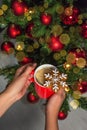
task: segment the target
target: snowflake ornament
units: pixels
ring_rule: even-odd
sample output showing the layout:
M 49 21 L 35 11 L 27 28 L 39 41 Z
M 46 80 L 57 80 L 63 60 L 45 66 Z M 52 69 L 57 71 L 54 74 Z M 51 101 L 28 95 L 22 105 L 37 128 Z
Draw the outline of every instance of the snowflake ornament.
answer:
M 49 88 L 53 89 L 54 92 L 57 92 L 61 87 L 65 89 L 66 90 L 65 88 L 68 88 L 68 86 L 66 82 L 67 78 L 67 74 L 61 73 L 56 69 L 51 70 L 49 73 L 45 73 L 44 76 L 45 81 L 44 84 L 45 87 L 51 87 Z

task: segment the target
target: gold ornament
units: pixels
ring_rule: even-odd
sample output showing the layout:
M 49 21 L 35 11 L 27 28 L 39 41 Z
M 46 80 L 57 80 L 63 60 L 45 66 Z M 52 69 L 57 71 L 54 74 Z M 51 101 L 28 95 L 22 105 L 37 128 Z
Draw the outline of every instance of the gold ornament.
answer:
M 4 4 L 3 4 L 1 8 L 2 8 L 3 11 L 6 11 L 8 8 L 8 6 Z
M 50 36 L 45 36 L 45 43 L 49 43 L 50 41 Z
M 29 14 L 30 15 L 34 13 L 34 11 L 35 13 L 34 8 L 29 8 L 28 12 Z
M 44 7 L 43 6 L 39 6 L 39 8 L 40 12 L 44 12 Z
M 22 2 L 22 0 L 17 0 L 20 2 Z
M 69 7 L 67 7 L 64 12 L 66 13 L 64 14 L 68 16 L 72 15 L 73 11 L 73 7 L 71 6 Z
M 78 24 L 82 24 L 84 22 L 82 20 L 78 20 Z
M 76 51 L 78 54 L 81 50 L 82 49 L 76 49 Z
M 70 103 L 70 105 L 74 110 L 78 108 L 79 106 L 79 101 L 77 100 L 72 100 Z
M 72 95 L 74 99 L 80 99 L 81 97 L 81 92 L 77 90 L 75 91 L 74 91 Z
M 66 61 L 69 63 L 74 63 L 76 59 L 75 55 L 71 53 L 69 53 L 66 58 Z
M 34 50 L 33 46 L 31 45 L 29 45 L 26 49 L 27 52 L 33 52 Z
M 79 84 L 80 83 L 83 81 L 81 77 L 79 80 Z
M 62 5 L 58 5 L 56 8 L 56 12 L 59 14 L 62 14 L 64 11 L 64 7 Z
M 60 53 L 55 53 L 54 52 L 53 57 L 56 61 L 60 59 L 61 58 Z
M 27 10 L 24 14 L 25 17 L 28 17 L 29 16 L 29 12 Z
M 83 58 L 78 58 L 77 62 L 76 60 L 76 65 L 80 68 L 84 68 L 86 65 L 86 60 Z
M 26 56 L 24 52 L 17 52 L 16 55 L 16 57 L 18 61 L 22 61 L 25 56 Z
M 15 49 L 19 51 L 22 51 L 24 48 L 24 42 L 19 41 L 21 42 L 16 42 L 15 45 Z
M 61 49 L 60 54 L 62 57 L 66 56 L 67 53 L 66 50 L 62 50 Z
M 63 29 L 61 25 L 54 25 L 52 28 L 52 32 L 54 35 L 57 34 L 57 36 L 61 34 L 63 31 Z
M 78 19 L 81 20 L 83 19 L 83 15 L 81 13 L 79 16 L 78 14 Z
M 76 32 L 75 31 L 75 26 L 74 28 L 73 26 L 69 28 L 69 31 L 72 33 Z
M 77 74 L 78 73 L 80 72 L 80 68 L 76 67 L 73 69 L 73 73 Z
M 66 45 L 70 42 L 70 38 L 68 34 L 64 33 L 66 34 L 61 34 L 59 38 L 59 39 L 62 43 Z
M 27 16 L 27 21 L 31 21 L 32 19 L 32 17 L 31 16 Z
M 0 9 L 0 15 L 1 17 L 4 13 L 2 9 Z
M 41 44 L 43 44 L 45 42 L 44 38 L 40 37 L 39 42 Z
M 65 87 L 65 89 L 64 89 L 67 93 L 68 91 L 69 93 L 70 89 L 69 87 Z
M 66 64 L 65 62 L 63 66 L 65 70 L 70 70 L 72 66 L 71 64 L 66 62 Z
M 39 48 L 39 43 L 37 42 L 36 41 L 33 45 L 34 48 L 37 49 Z
M 48 2 L 45 2 L 44 4 L 44 8 L 46 8 L 47 10 L 48 6 Z

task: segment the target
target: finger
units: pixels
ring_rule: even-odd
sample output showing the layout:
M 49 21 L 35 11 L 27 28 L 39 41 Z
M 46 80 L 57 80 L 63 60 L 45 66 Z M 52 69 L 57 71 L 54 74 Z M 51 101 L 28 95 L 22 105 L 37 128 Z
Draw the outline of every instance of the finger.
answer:
M 64 89 L 60 88 L 62 89 L 58 89 L 60 90 L 56 93 L 59 97 L 60 96 L 61 99 L 64 99 L 66 97 L 66 93 Z
M 24 70 L 27 65 L 25 65 L 17 69 L 16 74 L 15 72 L 15 77 L 14 78 L 18 77 Z
M 17 70 L 14 78 L 16 78 L 22 74 L 23 72 L 24 74 L 24 72 L 29 66 L 33 67 L 33 65 L 34 64 L 30 63 L 28 64 L 27 64 L 23 66 L 18 69 Z
M 33 70 L 34 70 L 37 64 L 35 63 L 33 64 L 29 64 L 31 65 L 27 66 L 23 74 L 24 75 L 29 76 L 29 75 L 32 71 Z
M 28 79 L 26 83 L 25 82 L 25 87 L 28 88 L 31 83 Z
M 22 90 L 21 92 L 21 96 L 23 96 L 26 92 L 30 84 L 30 82 L 28 82 Z
M 57 93 L 59 93 L 64 94 L 65 92 L 64 88 L 60 88 Z

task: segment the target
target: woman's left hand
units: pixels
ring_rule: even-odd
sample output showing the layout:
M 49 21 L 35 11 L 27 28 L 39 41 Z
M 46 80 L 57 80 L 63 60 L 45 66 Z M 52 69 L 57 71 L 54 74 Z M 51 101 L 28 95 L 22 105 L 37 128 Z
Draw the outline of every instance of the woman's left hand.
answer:
M 29 79 L 31 75 L 29 74 L 33 71 L 31 70 L 34 70 L 36 66 L 36 63 L 32 64 L 28 64 L 21 67 L 16 71 L 14 78 L 10 85 L 8 87 L 6 91 L 8 93 L 9 93 L 10 96 L 15 98 L 15 101 L 21 99 L 26 92 L 26 91 L 29 86 L 31 82 Z

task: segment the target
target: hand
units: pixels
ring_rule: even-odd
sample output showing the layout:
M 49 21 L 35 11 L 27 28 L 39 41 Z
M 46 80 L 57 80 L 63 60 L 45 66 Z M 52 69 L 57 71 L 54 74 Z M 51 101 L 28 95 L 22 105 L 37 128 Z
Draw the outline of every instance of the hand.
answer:
M 23 96 L 26 92 L 26 91 L 30 84 L 31 83 L 30 80 L 28 80 L 30 77 L 30 73 L 33 72 L 31 71 L 35 69 L 36 65 L 37 64 L 28 64 L 26 65 L 25 65 L 20 68 L 16 71 L 16 73 L 12 82 L 8 87 L 6 91 L 8 94 L 9 92 L 10 97 L 14 97 L 15 101 L 16 101 L 22 98 Z
M 18 69 L 15 75 L 13 80 L 7 88 L 1 95 L 0 93 L 0 116 L 2 116 L 8 109 L 9 108 L 18 100 L 21 99 L 26 92 L 26 91 L 29 86 L 31 82 L 29 79 L 31 75 L 29 74 L 31 73 L 34 68 L 35 70 L 36 64 L 28 64 L 26 65 L 25 65 Z
M 61 88 L 58 92 L 51 96 L 48 100 L 47 106 L 46 107 L 47 111 L 49 111 L 52 115 L 56 117 L 57 115 L 58 117 L 58 113 L 60 109 L 65 98 L 65 94 L 66 96 L 64 89 Z
M 58 113 L 65 98 L 65 91 L 62 89 L 60 89 L 60 90 L 49 98 L 46 108 L 46 114 L 45 118 L 46 116 L 45 125 L 45 130 L 59 130 L 58 121 Z

